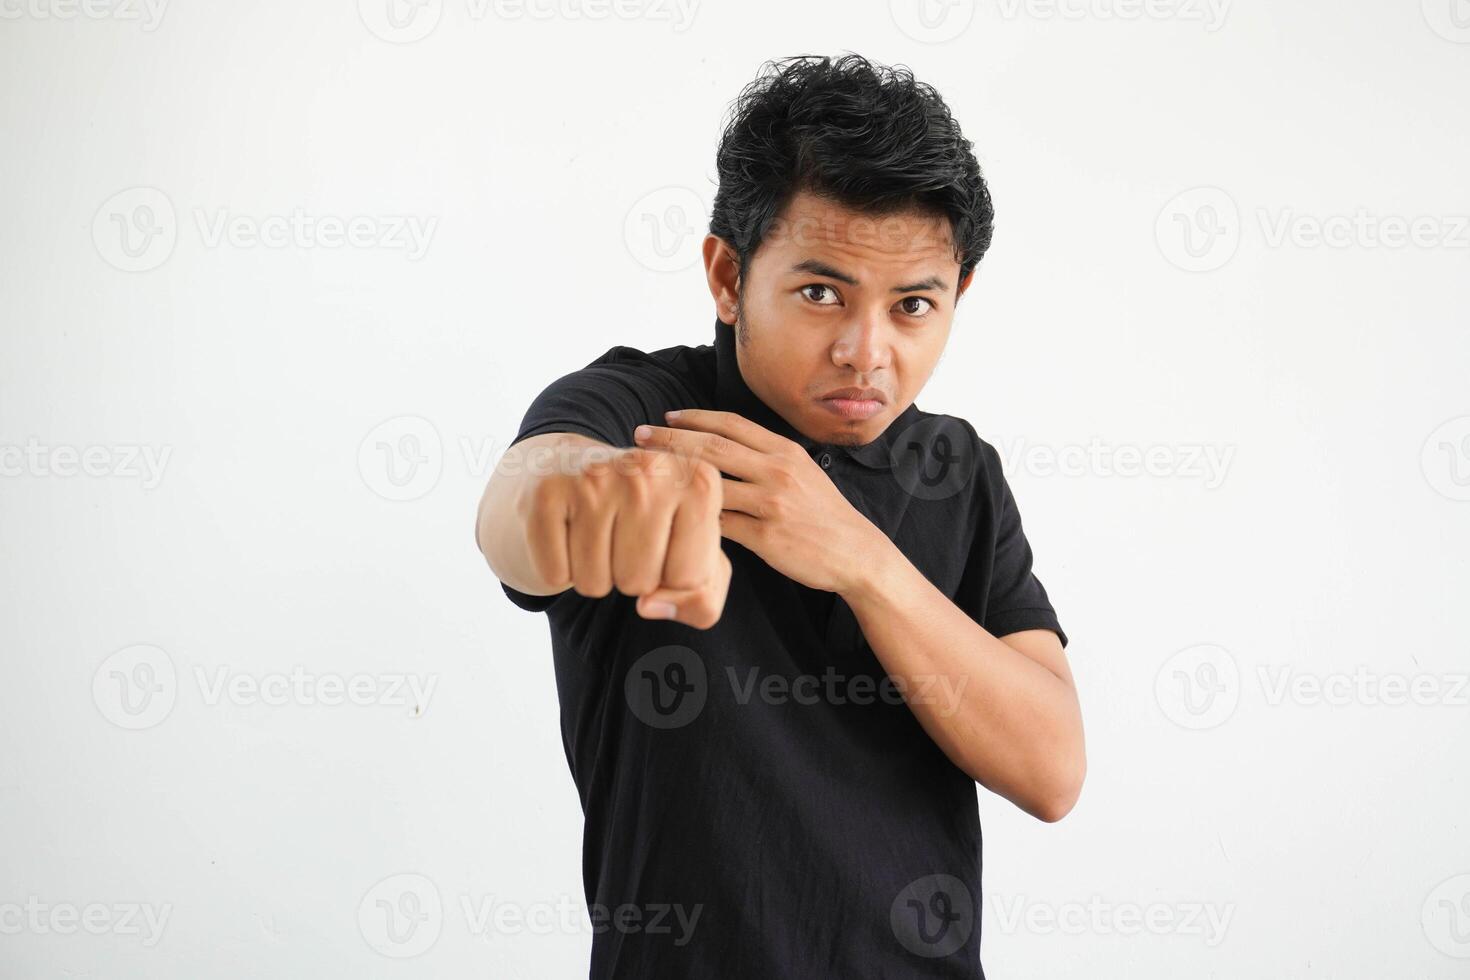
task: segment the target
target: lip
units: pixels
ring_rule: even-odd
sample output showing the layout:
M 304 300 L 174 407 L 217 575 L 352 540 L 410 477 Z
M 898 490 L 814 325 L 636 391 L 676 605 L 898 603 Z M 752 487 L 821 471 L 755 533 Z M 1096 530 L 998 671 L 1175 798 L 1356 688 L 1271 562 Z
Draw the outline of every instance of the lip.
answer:
M 822 406 L 840 417 L 850 420 L 864 420 L 879 414 L 886 404 L 886 398 L 880 390 L 873 388 L 845 387 L 831 391 L 817 400 Z
M 824 394 L 822 399 L 869 400 L 875 400 L 881 403 L 886 402 L 886 396 L 880 389 L 869 387 L 865 388 L 850 386 L 835 389 Z

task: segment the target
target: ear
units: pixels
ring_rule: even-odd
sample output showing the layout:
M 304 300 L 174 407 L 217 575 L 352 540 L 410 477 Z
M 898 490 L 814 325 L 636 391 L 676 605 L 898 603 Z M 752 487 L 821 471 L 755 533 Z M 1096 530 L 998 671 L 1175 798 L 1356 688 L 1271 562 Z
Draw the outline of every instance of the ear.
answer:
M 968 274 L 963 277 L 958 283 L 956 295 L 956 302 L 966 292 L 974 278 L 977 267 L 973 267 Z
M 720 237 L 709 233 L 703 241 L 702 251 L 708 285 L 720 320 L 733 326 L 738 318 L 738 289 L 740 272 L 737 255 L 732 247 Z

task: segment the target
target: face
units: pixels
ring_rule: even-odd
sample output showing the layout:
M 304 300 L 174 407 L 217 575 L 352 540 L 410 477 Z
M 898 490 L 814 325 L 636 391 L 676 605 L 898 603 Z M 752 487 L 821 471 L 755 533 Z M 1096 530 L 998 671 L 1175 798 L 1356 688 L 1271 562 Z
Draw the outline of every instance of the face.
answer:
M 739 367 L 747 385 L 762 401 L 808 438 L 827 443 L 859 445 L 873 441 L 913 402 L 931 374 L 947 342 L 957 299 L 969 285 L 969 277 L 961 284 L 947 218 L 913 211 L 875 218 L 803 192 L 795 196 L 751 258 L 741 298 L 735 252 L 717 236 L 707 236 L 704 245 L 706 269 L 721 320 L 736 324 Z

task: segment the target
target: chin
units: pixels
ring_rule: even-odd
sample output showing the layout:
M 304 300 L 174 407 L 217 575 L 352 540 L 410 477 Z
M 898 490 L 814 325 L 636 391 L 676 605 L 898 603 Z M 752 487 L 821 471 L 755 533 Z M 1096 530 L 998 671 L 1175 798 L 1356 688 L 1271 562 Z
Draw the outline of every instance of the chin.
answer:
M 883 433 L 890 420 L 885 413 L 870 419 L 839 424 L 829 430 L 829 435 L 822 440 L 837 445 L 861 446 L 871 442 Z

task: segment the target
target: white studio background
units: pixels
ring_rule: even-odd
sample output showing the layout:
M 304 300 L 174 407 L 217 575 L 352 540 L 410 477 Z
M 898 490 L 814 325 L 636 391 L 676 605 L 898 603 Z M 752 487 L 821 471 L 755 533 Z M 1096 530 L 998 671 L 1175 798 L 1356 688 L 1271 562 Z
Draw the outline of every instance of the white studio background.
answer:
M 920 407 L 966 417 L 1004 454 L 1043 578 L 1067 627 L 1089 735 L 1089 781 L 1073 814 L 1048 826 L 981 791 L 986 843 L 983 960 L 995 978 L 1463 977 L 1470 968 L 1470 696 L 1463 616 L 1470 589 L 1470 126 L 1470 8 L 1464 1 L 898 0 L 865 4 L 642 0 L 334 0 L 322 3 L 0 0 L 0 556 L 0 977 L 570 977 L 585 975 L 591 932 L 581 915 L 580 809 L 561 748 L 546 623 L 507 602 L 472 543 L 473 510 L 492 465 L 540 388 L 612 347 L 709 343 L 713 312 L 697 261 L 723 111 L 766 58 L 850 51 L 911 68 L 942 91 L 975 145 L 998 205 L 997 235 Z

